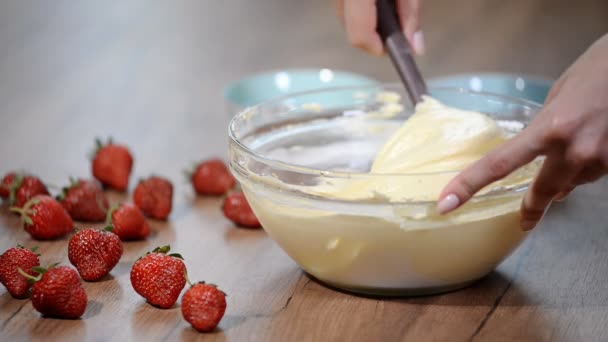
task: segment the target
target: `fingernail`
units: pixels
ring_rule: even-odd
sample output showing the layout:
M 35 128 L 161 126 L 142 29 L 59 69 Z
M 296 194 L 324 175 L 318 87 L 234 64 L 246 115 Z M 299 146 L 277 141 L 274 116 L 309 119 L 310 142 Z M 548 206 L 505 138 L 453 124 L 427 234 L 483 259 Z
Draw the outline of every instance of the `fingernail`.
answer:
M 424 55 L 425 53 L 425 46 L 423 33 L 422 31 L 418 31 L 413 34 L 413 42 L 412 42 L 415 53 L 419 55 Z
M 460 201 L 458 197 L 454 194 L 448 194 L 448 195 L 444 197 L 441 201 L 438 202 L 437 206 L 437 210 L 440 214 L 444 214 L 457 208 L 460 203 Z
M 522 230 L 525 231 L 529 231 L 533 229 L 536 225 L 537 222 L 535 221 L 525 220 L 520 223 L 520 225 Z

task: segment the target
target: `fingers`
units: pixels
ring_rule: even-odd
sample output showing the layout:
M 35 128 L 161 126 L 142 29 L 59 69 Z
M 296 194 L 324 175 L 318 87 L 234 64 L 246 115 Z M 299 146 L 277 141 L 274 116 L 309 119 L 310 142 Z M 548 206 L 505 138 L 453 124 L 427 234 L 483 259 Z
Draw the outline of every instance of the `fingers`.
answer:
M 422 56 L 425 52 L 425 47 L 423 34 L 420 27 L 420 9 L 421 7 L 420 0 L 399 0 L 397 3 L 397 9 L 401 25 L 404 33 L 415 53 Z
M 568 162 L 563 158 L 563 153 L 556 152 L 548 156 L 544 162 L 540 171 L 531 185 L 522 202 L 521 209 L 521 226 L 523 230 L 530 230 L 536 226 L 544 214 L 547 208 L 554 198 L 564 191 L 570 190 L 572 182 L 578 173 L 580 169 Z
M 571 185 L 564 190 L 563 190 L 560 192 L 554 197 L 553 201 L 560 202 L 566 199 L 575 188 L 575 186 Z
M 467 168 L 449 182 L 440 195 L 437 209 L 440 214 L 444 214 L 457 208 L 466 202 L 476 193 L 487 185 L 506 176 L 518 168 L 530 162 L 542 152 L 535 146 L 534 133 L 529 130 L 524 130 L 520 135 L 516 136 L 488 154 Z
M 545 104 L 548 104 L 560 91 L 568 76 L 566 71 L 553 85 L 550 90 L 545 100 Z
M 376 55 L 382 55 L 384 50 L 382 41 L 376 31 L 376 19 L 377 21 L 375 0 L 366 0 L 350 1 L 346 0 L 341 3 L 337 4 L 338 10 L 343 7 L 343 13 L 344 23 L 349 41 L 354 46 L 362 49 Z
M 607 172 L 606 168 L 599 162 L 595 163 L 595 164 L 588 166 L 579 173 L 573 180 L 573 184 L 580 185 L 593 182 L 604 176 Z

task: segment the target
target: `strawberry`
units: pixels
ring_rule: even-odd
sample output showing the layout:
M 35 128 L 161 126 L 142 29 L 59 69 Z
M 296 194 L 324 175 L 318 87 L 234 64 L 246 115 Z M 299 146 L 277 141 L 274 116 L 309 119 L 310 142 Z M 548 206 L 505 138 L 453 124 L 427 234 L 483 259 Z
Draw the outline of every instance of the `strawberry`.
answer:
M 133 162 L 133 158 L 129 150 L 123 145 L 114 144 L 110 138 L 106 145 L 103 145 L 101 141 L 97 138 L 96 142 L 97 148 L 92 163 L 92 170 L 93 176 L 97 179 L 104 185 L 120 191 L 125 191 L 128 186 L 129 178 L 132 168 Z
M 213 330 L 217 326 L 224 314 L 227 306 L 225 297 L 225 293 L 212 284 L 207 284 L 200 282 L 191 286 L 185 293 L 182 298 L 181 308 L 184 319 L 192 325 L 192 327 L 201 332 L 208 332 Z
M 62 193 L 57 196 L 57 199 L 74 220 L 89 222 L 103 222 L 105 218 L 109 206 L 108 201 L 99 182 L 95 180 L 76 179 L 70 179 L 70 185 L 62 189 Z
M 136 261 L 133 266 L 130 275 L 131 283 L 135 291 L 143 297 L 152 305 L 165 309 L 169 308 L 174 305 L 186 283 L 186 267 L 180 254 L 167 254 L 171 248 L 168 246 L 158 247 Z
M 86 309 L 87 303 L 87 296 L 77 272 L 73 269 L 67 266 L 63 266 L 55 267 L 56 264 L 46 268 L 37 267 L 34 270 L 40 273 L 37 277 L 30 276 L 23 272 L 21 274 L 34 281 L 31 298 L 33 306 L 35 309 L 45 316 L 70 319 L 80 318 Z
M 22 207 L 25 203 L 35 196 L 40 194 L 47 195 L 49 194 L 48 189 L 40 179 L 34 176 L 21 173 L 10 172 L 3 179 L 0 188 L 0 197 L 8 198 L 10 206 Z
M 152 176 L 147 179 L 140 181 L 134 192 L 134 202 L 137 207 L 139 207 L 144 214 L 149 217 L 162 220 L 166 220 L 171 211 L 172 207 L 173 186 L 170 181 L 164 178 L 156 176 Z
M 108 212 L 106 224 L 112 226 L 112 232 L 120 237 L 120 239 L 124 241 L 129 240 L 142 240 L 148 237 L 150 233 L 150 228 L 143 215 L 140 209 L 133 205 L 124 203 L 118 206 L 113 206 Z
M 99 280 L 108 274 L 116 265 L 122 256 L 123 250 L 123 245 L 120 239 L 117 235 L 110 233 L 111 227 L 101 230 L 90 228 L 81 230 L 74 234 L 69 241 L 68 248 L 68 257 L 70 262 L 75 266 L 83 280 L 88 281 L 95 281 Z
M 14 172 L 10 172 L 3 177 L 0 183 L 0 198 L 1 198 L 5 199 L 9 197 L 15 178 L 17 174 Z
M 224 216 L 239 226 L 249 228 L 260 228 L 261 224 L 253 212 L 243 193 L 239 191 L 231 194 L 224 200 L 223 209 Z
M 7 289 L 10 294 L 15 298 L 22 299 L 27 297 L 31 284 L 26 277 L 20 274 L 18 270 L 22 270 L 31 276 L 35 276 L 37 274 L 32 269 L 35 267 L 40 265 L 38 256 L 35 252 L 37 248 L 27 249 L 19 244 L 18 245 L 5 251 L 0 257 L 0 281 Z
M 229 189 L 233 188 L 236 182 L 234 178 L 222 160 L 218 159 L 211 159 L 199 163 L 195 167 L 193 172 L 187 174 L 191 182 L 196 193 L 200 195 L 210 195 L 219 196 L 225 194 Z
M 26 203 L 23 208 L 11 207 L 10 210 L 21 214 L 22 220 L 22 225 L 25 231 L 29 233 L 34 239 L 45 240 L 50 240 L 59 238 L 73 231 L 73 222 L 67 211 L 52 197 L 45 195 L 37 195 Z

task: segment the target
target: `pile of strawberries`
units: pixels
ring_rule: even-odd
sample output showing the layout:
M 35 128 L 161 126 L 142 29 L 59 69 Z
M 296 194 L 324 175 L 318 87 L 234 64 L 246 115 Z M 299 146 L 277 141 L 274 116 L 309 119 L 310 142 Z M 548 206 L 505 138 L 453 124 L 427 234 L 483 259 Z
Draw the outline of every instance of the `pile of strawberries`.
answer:
M 68 244 L 68 259 L 75 268 L 53 264 L 42 268 L 35 248 L 28 249 L 20 245 L 6 250 L 0 257 L 0 281 L 14 298 L 24 299 L 30 295 L 34 308 L 44 315 L 62 318 L 77 318 L 83 315 L 87 305 L 87 295 L 80 281 L 100 281 L 116 266 L 123 254 L 123 241 L 147 239 L 151 229 L 145 217 L 167 221 L 172 209 L 173 184 L 165 178 L 154 175 L 140 181 L 133 192 L 133 203 L 110 204 L 103 189 L 110 188 L 123 192 L 127 190 L 134 160 L 128 148 L 110 140 L 105 145 L 98 141 L 92 164 L 93 179 L 70 179 L 70 183 L 55 198 L 51 197 L 47 187 L 38 177 L 24 173 L 11 172 L 3 177 L 0 184 L 0 198 L 6 199 L 11 211 L 20 214 L 23 229 L 36 240 L 55 240 L 73 232 Z M 163 309 L 173 307 L 187 282 L 191 285 L 182 298 L 182 312 L 186 321 L 199 331 L 209 331 L 215 328 L 224 314 L 226 307 L 225 294 L 214 285 L 202 283 L 190 284 L 182 257 L 178 254 L 168 254 L 170 246 L 155 248 L 135 262 L 130 273 L 133 289 L 151 304 Z M 200 195 L 225 196 L 222 208 L 224 215 L 238 226 L 249 228 L 261 227 L 241 191 L 234 190 L 236 183 L 225 164 L 220 159 L 211 159 L 197 164 L 188 176 L 195 192 Z M 105 222 L 105 229 L 86 228 L 75 231 L 73 220 L 83 222 Z

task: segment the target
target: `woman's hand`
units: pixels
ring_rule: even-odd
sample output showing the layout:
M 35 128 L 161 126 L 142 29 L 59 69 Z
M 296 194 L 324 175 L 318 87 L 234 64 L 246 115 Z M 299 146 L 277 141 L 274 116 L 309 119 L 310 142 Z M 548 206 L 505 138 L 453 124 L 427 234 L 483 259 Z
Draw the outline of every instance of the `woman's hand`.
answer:
M 552 88 L 542 110 L 522 132 L 463 171 L 444 188 L 437 208 L 440 213 L 446 213 L 458 207 L 467 201 L 478 191 L 485 186 L 508 175 L 513 171 L 530 162 L 540 155 L 546 156 L 544 163 L 526 195 L 521 206 L 521 228 L 528 231 L 537 224 L 552 200 L 562 198 L 577 186 L 597 180 L 608 172 L 608 34 L 591 46 L 560 78 Z
M 338 14 L 346 30 L 349 41 L 354 46 L 362 49 L 376 55 L 382 55 L 384 50 L 382 41 L 376 30 L 377 15 L 376 14 L 376 0 L 334 0 Z M 405 35 L 415 52 L 420 55 L 424 53 L 424 42 L 422 32 L 420 29 L 420 0 L 396 0 L 397 9 L 401 25 Z

